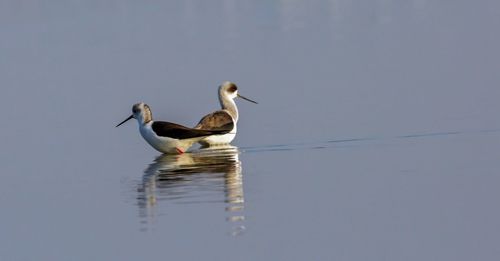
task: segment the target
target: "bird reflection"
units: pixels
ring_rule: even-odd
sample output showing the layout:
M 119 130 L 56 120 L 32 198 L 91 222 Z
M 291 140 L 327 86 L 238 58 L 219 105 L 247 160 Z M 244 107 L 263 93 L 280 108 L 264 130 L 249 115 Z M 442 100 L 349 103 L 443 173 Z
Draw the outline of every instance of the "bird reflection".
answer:
M 147 223 L 155 223 L 157 204 L 161 201 L 168 201 L 182 204 L 224 202 L 226 205 L 227 221 L 232 224 L 231 235 L 241 235 L 245 229 L 243 222 L 245 218 L 243 214 L 244 204 L 242 173 L 241 163 L 238 156 L 239 152 L 238 148 L 230 145 L 204 148 L 194 152 L 177 155 L 160 155 L 147 168 L 138 189 L 138 203 L 141 217 L 148 219 Z

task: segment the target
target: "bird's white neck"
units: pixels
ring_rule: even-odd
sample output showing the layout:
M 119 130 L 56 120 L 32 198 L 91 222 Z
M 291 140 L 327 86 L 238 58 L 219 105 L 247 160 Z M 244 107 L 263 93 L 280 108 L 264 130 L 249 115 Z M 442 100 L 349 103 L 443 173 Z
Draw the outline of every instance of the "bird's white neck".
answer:
M 149 108 L 145 108 L 143 112 L 137 115 L 136 118 L 139 124 L 140 125 L 144 125 L 152 121 L 152 114 Z
M 238 115 L 238 110 L 235 102 L 234 99 L 225 95 L 219 95 L 219 99 L 222 109 L 224 109 L 228 111 L 236 122 L 238 121 L 239 113 Z

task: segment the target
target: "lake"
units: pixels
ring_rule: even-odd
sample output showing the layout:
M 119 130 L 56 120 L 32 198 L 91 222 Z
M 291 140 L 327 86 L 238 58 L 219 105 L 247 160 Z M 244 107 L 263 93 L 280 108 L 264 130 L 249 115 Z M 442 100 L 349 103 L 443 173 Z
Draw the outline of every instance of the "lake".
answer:
M 0 131 L 0 208 L 0 260 L 443 260 L 497 260 L 500 256 L 500 210 L 497 203 L 500 196 L 500 87 L 500 33 L 500 2 L 484 0 L 478 1 L 379 0 L 371 1 L 328 0 L 308 1 L 97 1 L 6 1 L 0 2 L 0 105 L 4 116 Z M 115 125 L 130 115 L 132 104 L 142 101 L 150 104 L 154 118 L 193 127 L 204 114 L 218 109 L 217 88 L 225 80 L 236 82 L 241 94 L 260 103 L 254 104 L 237 99 L 240 116 L 237 136 L 230 146 L 202 149 L 197 145 L 183 155 L 161 155 L 144 142 L 132 120 L 116 129 Z

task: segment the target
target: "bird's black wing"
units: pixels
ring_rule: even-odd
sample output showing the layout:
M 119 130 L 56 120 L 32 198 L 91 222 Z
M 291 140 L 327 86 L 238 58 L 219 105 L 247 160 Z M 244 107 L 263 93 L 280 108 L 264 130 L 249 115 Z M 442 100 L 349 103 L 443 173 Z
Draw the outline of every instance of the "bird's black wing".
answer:
M 178 124 L 167 122 L 157 121 L 152 122 L 152 128 L 156 135 L 163 137 L 167 137 L 177 139 L 186 139 L 198 137 L 208 136 L 218 134 L 224 134 L 230 131 L 224 130 L 206 130 L 189 128 Z
M 230 131 L 232 130 L 234 126 L 234 122 L 232 117 L 231 116 L 228 112 L 223 110 L 219 110 L 205 116 L 204 116 L 194 128 L 196 129 L 211 130 L 225 130 Z

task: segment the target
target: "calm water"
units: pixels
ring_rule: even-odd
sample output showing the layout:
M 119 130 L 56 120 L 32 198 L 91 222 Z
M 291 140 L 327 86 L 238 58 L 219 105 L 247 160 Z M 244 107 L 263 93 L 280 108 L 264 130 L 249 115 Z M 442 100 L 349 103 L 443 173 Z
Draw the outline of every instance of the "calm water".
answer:
M 498 206 L 500 174 L 500 51 L 500 5 L 499 1 L 353 0 L 307 1 L 154 1 L 8 1 L 0 1 L 0 107 L 3 119 L 0 131 L 0 260 L 456 260 L 497 260 L 500 256 L 500 210 Z M 113 128 L 130 113 L 132 104 L 141 100 L 150 104 L 155 118 L 193 126 L 202 115 L 219 107 L 215 90 L 224 79 L 237 82 L 243 95 L 260 102 L 256 105 L 239 100 L 240 117 L 238 137 L 231 147 L 198 150 L 180 156 L 163 156 L 151 149 L 140 137 L 135 122 Z

